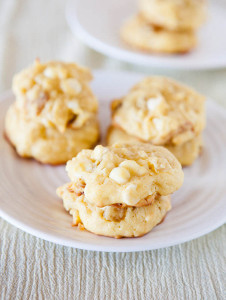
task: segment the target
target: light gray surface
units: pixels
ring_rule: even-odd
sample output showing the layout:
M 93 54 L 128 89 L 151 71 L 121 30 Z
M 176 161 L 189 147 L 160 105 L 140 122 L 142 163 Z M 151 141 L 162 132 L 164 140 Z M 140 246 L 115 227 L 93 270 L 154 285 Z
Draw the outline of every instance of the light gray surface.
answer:
M 1 244 L 0 289 L 3 299 L 123 299 L 223 299 L 223 285 L 225 278 L 223 271 L 225 264 L 225 257 L 222 250 L 226 247 L 224 240 L 226 233 L 226 225 L 220 228 L 214 232 L 197 240 L 191 242 L 165 249 L 144 252 L 130 253 L 104 253 L 78 250 L 53 244 L 36 238 L 19 230 L 3 221 L 0 221 L 1 235 Z
M 191 242 L 170 248 L 146 252 L 121 254 L 92 252 L 73 249 L 52 244 L 26 234 L 0 219 L 0 299 L 135 299 L 223 299 L 223 287 L 225 283 L 225 279 L 226 239 L 226 226 L 223 226 L 212 233 Z M 108 59 L 88 49 L 72 36 L 67 27 L 64 17 L 64 1 L 58 0 L 0 0 L 0 92 L 10 88 L 13 74 L 30 63 L 38 55 L 42 60 L 55 59 L 73 60 L 93 68 L 130 69 L 152 74 L 164 74 L 188 83 L 226 107 L 226 70 L 190 72 L 159 70 L 148 70 L 121 63 L 112 59 Z

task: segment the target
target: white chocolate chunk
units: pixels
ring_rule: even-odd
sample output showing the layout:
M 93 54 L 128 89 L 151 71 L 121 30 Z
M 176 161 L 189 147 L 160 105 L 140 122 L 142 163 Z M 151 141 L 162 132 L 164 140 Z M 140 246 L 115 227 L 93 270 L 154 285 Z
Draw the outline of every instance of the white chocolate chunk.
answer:
M 155 127 L 157 131 L 161 132 L 163 129 L 163 120 L 162 120 L 158 118 L 154 118 L 153 121 Z
M 139 165 L 139 164 L 132 160 L 127 160 L 123 161 L 120 165 L 120 167 L 126 168 L 130 173 L 132 175 L 136 175 L 141 176 L 148 172 L 147 171 L 144 167 Z
M 109 177 L 116 182 L 120 184 L 123 184 L 127 182 L 130 178 L 130 172 L 125 168 L 121 167 L 117 167 L 115 168 L 110 172 Z
M 48 78 L 53 78 L 58 77 L 55 75 L 57 75 L 53 68 L 48 67 L 44 70 L 43 74 L 44 72 L 44 75 Z
M 45 77 L 46 77 L 50 79 L 54 79 L 59 78 L 63 79 L 67 77 L 67 71 L 62 68 L 54 67 L 47 67 L 44 71 L 43 73 Z
M 69 108 L 75 113 L 77 113 L 80 109 L 80 107 L 77 101 L 75 100 L 71 101 L 67 103 L 68 108 Z
M 102 156 L 109 151 L 108 150 L 107 148 L 102 146 L 103 145 L 100 145 L 96 146 L 91 155 L 91 158 L 95 160 L 100 161 L 102 160 Z
M 93 168 L 93 165 L 91 161 L 87 159 L 87 161 L 85 161 L 84 166 L 84 167 L 87 172 L 91 172 Z
M 147 102 L 147 106 L 148 110 L 152 112 L 153 111 L 158 107 L 160 106 L 163 100 L 161 96 L 159 96 L 157 97 L 148 99 Z
M 73 172 L 75 176 L 79 175 L 84 172 L 92 172 L 93 168 L 93 164 L 91 160 L 87 158 L 84 158 L 81 162 L 77 163 L 76 164 L 74 172 Z M 66 170 L 68 171 L 68 163 L 66 166 Z M 76 161 L 76 157 L 75 157 L 71 160 Z
M 137 184 L 132 183 L 127 186 L 123 192 L 123 200 L 126 204 L 131 205 L 136 205 L 139 201 L 140 200 L 137 193 Z
M 72 95 L 76 95 L 80 93 L 82 89 L 81 85 L 78 81 L 77 79 L 73 78 L 67 78 L 69 79 L 64 79 L 61 84 L 61 87 L 64 92 L 69 94 Z
M 157 172 L 165 170 L 165 171 L 170 169 L 171 167 L 166 159 L 164 158 L 151 157 L 150 159 L 149 157 L 149 165 L 153 168 L 155 172 Z

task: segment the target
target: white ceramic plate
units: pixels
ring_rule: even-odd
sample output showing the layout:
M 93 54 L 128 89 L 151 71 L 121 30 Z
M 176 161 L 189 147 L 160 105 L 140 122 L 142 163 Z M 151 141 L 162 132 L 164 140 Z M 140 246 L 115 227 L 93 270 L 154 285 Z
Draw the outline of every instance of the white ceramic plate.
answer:
M 25 159 L 19 158 L 14 150 L 6 141 L 3 136 L 3 127 L 5 113 L 9 105 L 13 100 L 12 94 L 1 96 L 0 107 L 0 216 L 17 227 L 40 238 L 56 243 L 73 247 L 90 250 L 123 252 L 147 250 L 161 248 L 185 242 L 201 236 L 217 228 L 226 221 L 225 211 L 226 207 L 226 160 L 225 156 L 226 142 L 226 112 L 211 101 L 207 101 L 207 128 L 204 134 L 205 147 L 201 156 L 192 167 L 185 168 L 185 181 L 183 187 L 173 195 L 172 200 L 173 208 L 168 214 L 164 222 L 156 227 L 148 234 L 139 238 L 114 239 L 95 235 L 71 226 L 72 218 L 64 209 L 61 201 L 55 194 L 56 188 L 68 181 L 64 166 L 55 166 L 43 165 L 31 159 Z M 100 101 L 100 118 L 103 131 L 105 131 L 110 119 L 109 104 L 110 100 L 121 96 L 127 92 L 130 87 L 144 76 L 132 73 L 118 72 L 96 71 L 94 75 L 92 86 L 94 92 Z
M 66 17 L 69 25 L 74 34 L 78 35 L 88 46 L 104 54 L 130 63 L 152 67 L 156 67 L 178 69 L 194 69 L 221 68 L 226 66 L 226 35 L 224 34 L 226 31 L 226 0 L 212 0 L 209 9 L 209 13 L 208 20 L 199 31 L 199 45 L 193 52 L 181 55 L 153 55 L 131 50 L 120 39 L 119 34 L 119 30 L 124 20 L 135 13 L 137 9 L 136 6 L 137 0 L 71 0 L 68 3 L 66 11 Z

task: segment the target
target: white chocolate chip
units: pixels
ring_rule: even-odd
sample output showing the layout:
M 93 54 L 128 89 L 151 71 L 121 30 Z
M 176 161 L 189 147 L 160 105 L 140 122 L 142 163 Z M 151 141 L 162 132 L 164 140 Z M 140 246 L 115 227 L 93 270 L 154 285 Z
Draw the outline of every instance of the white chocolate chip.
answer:
M 54 79 L 58 78 L 63 79 L 67 77 L 67 72 L 64 68 L 52 67 L 47 67 L 44 71 L 43 73 L 45 77 L 52 79 Z
M 125 168 L 131 173 L 129 174 L 141 176 L 145 174 L 146 173 L 147 173 L 146 167 L 145 169 L 144 167 L 139 165 L 139 164 L 132 160 L 126 160 L 124 161 L 120 164 L 120 168 L 121 167 Z
M 67 103 L 68 108 L 69 108 L 75 113 L 77 113 L 80 109 L 78 102 L 75 100 L 71 101 Z
M 87 160 L 84 165 L 85 166 L 85 170 L 88 172 L 91 172 L 93 168 L 93 166 L 92 162 L 87 159 Z
M 129 180 L 130 176 L 130 172 L 125 168 L 121 167 L 117 167 L 115 168 L 110 172 L 109 177 L 116 182 L 120 184 L 124 184 L 125 183 Z
M 137 195 L 138 196 L 136 191 L 137 187 L 137 185 L 133 183 L 131 184 L 129 184 L 123 192 L 123 201 L 127 204 L 133 204 L 133 205 L 137 204 L 138 201 L 139 203 L 139 199 L 137 199 Z
M 71 89 L 77 93 L 80 93 L 82 89 L 81 85 L 78 81 L 77 79 L 73 78 L 69 79 L 67 79 L 67 82 Z
M 82 161 L 76 164 L 75 172 L 78 174 L 80 174 L 82 172 L 91 172 L 93 169 L 93 165 L 92 161 L 87 158 L 86 160 L 85 157 Z
M 48 67 L 44 70 L 43 74 L 44 72 L 44 75 L 48 78 L 56 78 L 56 74 L 57 75 L 53 68 Z
M 26 95 L 28 99 L 32 101 L 33 100 L 35 100 L 39 98 L 40 96 L 40 90 L 38 86 L 36 84 L 35 86 L 27 91 Z
M 70 94 L 71 95 L 76 95 L 80 93 L 82 89 L 81 85 L 78 81 L 77 79 L 73 78 L 70 78 L 62 80 L 61 85 L 62 90 L 66 93 Z
M 54 127 L 53 123 L 50 122 L 52 121 L 50 121 L 46 118 L 41 118 L 40 121 L 46 128 L 53 127 Z
M 148 99 L 147 102 L 147 106 L 148 110 L 152 112 L 153 111 L 159 106 L 160 106 L 163 100 L 162 97 L 158 96 L 158 97 Z
M 99 161 L 101 160 L 103 155 L 108 152 L 108 149 L 100 145 L 98 145 L 98 147 L 97 145 L 93 151 L 92 150 L 91 159 L 93 159 Z
M 165 171 L 170 169 L 171 167 L 168 161 L 164 158 L 151 157 L 150 159 L 149 157 L 149 164 L 152 169 L 154 169 L 155 172 L 157 172 L 165 170 Z
M 139 151 L 138 153 L 140 157 L 141 158 L 146 159 L 148 156 L 146 152 L 142 150 L 143 151 Z
M 155 127 L 157 131 L 161 132 L 163 129 L 163 121 L 162 120 L 158 118 L 154 118 L 153 121 Z

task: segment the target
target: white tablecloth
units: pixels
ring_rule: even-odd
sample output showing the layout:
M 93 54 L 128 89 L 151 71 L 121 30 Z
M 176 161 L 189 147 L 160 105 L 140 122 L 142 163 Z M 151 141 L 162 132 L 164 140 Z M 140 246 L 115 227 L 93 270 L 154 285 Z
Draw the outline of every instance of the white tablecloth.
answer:
M 223 285 L 225 285 L 225 276 L 222 272 L 225 268 L 226 226 L 223 226 L 215 231 L 197 240 L 170 248 L 144 252 L 115 254 L 116 253 L 102 253 L 78 250 L 56 245 L 42 240 L 25 233 L 4 221 L 0 218 L 0 299 L 7 299 L 172 299 L 223 299 Z M 44 61 L 54 59 L 71 60 L 93 68 L 127 69 L 141 71 L 147 74 L 161 74 L 170 76 L 189 84 L 207 96 L 226 106 L 226 70 L 199 71 L 191 72 L 147 69 L 136 67 L 107 58 L 87 48 L 72 35 L 67 26 L 64 15 L 65 3 L 60 0 L 0 0 L 0 91 L 2 92 L 10 88 L 13 74 L 28 65 L 37 57 Z

